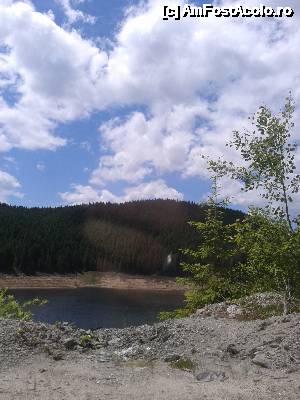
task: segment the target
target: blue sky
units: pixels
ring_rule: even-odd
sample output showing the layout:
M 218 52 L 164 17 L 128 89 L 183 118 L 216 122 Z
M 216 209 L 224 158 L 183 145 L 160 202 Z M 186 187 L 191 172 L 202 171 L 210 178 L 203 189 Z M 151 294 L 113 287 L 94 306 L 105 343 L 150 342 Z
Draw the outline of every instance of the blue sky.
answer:
M 169 198 L 202 201 L 209 191 L 209 175 L 201 154 L 214 158 L 221 156 L 239 162 L 237 155 L 225 146 L 233 130 L 247 126 L 247 116 L 256 110 L 259 105 L 266 103 L 275 110 L 279 109 L 287 92 L 292 89 L 297 102 L 300 97 L 299 74 L 300 30 L 298 13 L 293 19 L 274 20 L 270 19 L 219 19 L 212 17 L 204 20 L 162 21 L 162 2 L 157 0 L 44 0 L 24 1 L 0 0 L 0 139 L 0 200 L 12 204 L 31 206 L 52 206 L 99 201 L 124 201 L 149 198 Z M 257 194 L 241 194 L 239 184 L 225 181 L 222 185 L 222 195 L 231 196 L 234 207 L 243 208 L 257 201 Z M 283 2 L 271 0 L 264 3 L 275 7 Z M 299 7 L 296 1 L 289 1 L 296 11 Z M 235 5 L 235 1 L 222 1 L 218 3 Z M 253 5 L 254 1 L 249 0 L 242 3 Z M 297 111 L 296 122 L 300 119 Z
M 58 134 L 69 139 L 70 144 L 52 152 L 47 150 L 39 151 L 25 151 L 21 149 L 14 149 L 9 152 L 9 156 L 13 158 L 13 162 L 7 162 L 7 154 L 3 155 L 1 164 L 3 169 L 13 173 L 22 184 L 22 191 L 25 197 L 17 198 L 10 197 L 9 203 L 30 206 L 59 205 L 63 203 L 58 193 L 62 192 L 74 182 L 86 183 L 89 171 L 97 167 L 101 153 L 100 140 L 97 130 L 101 123 L 117 113 L 116 112 L 98 112 L 87 118 L 76 120 L 66 124 L 59 125 L 56 130 Z M 78 29 L 84 37 L 96 39 L 100 37 L 107 38 L 113 37 L 121 21 L 126 8 L 135 2 L 131 0 L 116 0 L 102 1 L 86 1 L 80 5 L 80 11 L 97 17 L 94 24 L 85 24 L 80 20 L 72 24 L 72 28 Z M 62 5 L 54 0 L 33 1 L 35 9 L 42 13 L 47 13 L 50 9 L 54 13 L 56 23 L 63 27 L 69 20 L 64 12 Z M 114 185 L 113 188 L 119 191 L 121 185 Z

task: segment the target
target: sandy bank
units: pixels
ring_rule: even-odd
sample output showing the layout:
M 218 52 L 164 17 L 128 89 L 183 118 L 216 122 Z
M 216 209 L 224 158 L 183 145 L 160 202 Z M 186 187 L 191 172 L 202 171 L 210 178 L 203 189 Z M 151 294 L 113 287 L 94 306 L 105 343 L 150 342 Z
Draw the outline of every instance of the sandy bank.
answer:
M 131 289 L 169 291 L 175 291 L 173 290 L 184 291 L 183 287 L 177 284 L 175 278 L 133 275 L 129 275 L 121 273 L 105 272 L 89 272 L 82 274 L 58 275 L 43 275 L 29 276 L 21 275 L 17 276 L 5 275 L 0 275 L 0 288 L 14 289 L 29 288 L 76 288 L 93 287 L 119 289 Z

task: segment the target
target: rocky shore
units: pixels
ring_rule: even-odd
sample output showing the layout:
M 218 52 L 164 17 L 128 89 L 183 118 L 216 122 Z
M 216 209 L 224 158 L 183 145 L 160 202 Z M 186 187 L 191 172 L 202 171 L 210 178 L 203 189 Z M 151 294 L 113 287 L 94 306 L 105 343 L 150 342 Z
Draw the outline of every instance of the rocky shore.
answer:
M 239 318 L 240 312 L 237 305 L 224 304 L 200 310 L 195 314 L 187 318 L 162 322 L 152 326 L 148 325 L 123 329 L 105 329 L 90 331 L 78 329 L 64 322 L 54 325 L 0 319 L 0 399 L 36 398 L 63 399 L 142 399 L 220 399 L 300 399 L 300 314 L 273 317 L 263 320 L 246 321 Z M 65 373 L 65 380 L 58 385 L 59 389 L 53 391 L 53 385 L 57 385 L 57 371 L 61 371 L 60 379 Z M 34 383 L 34 389 L 29 390 L 25 383 L 26 379 Z M 37 397 L 42 394 L 43 381 L 47 383 L 44 395 L 49 397 Z M 79 385 L 76 397 L 72 397 L 73 390 Z M 15 376 L 19 376 L 17 384 L 13 383 Z M 165 387 L 158 386 L 163 380 Z M 103 379 L 108 375 L 114 378 Z

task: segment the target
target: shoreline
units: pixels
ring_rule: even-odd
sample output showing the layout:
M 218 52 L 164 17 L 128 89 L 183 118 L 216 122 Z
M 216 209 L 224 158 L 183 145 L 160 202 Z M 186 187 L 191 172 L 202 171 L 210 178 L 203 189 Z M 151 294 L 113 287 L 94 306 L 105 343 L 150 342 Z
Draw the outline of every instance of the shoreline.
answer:
M 0 319 L 0 359 L 1 399 L 41 399 L 65 400 L 84 399 L 97 400 L 106 398 L 112 400 L 148 400 L 159 399 L 163 400 L 200 399 L 214 400 L 218 399 L 271 400 L 278 398 L 293 400 L 299 400 L 300 390 L 299 386 L 300 372 L 298 357 L 300 349 L 300 342 L 294 339 L 299 335 L 300 314 L 272 317 L 265 320 L 240 321 L 234 318 L 214 316 L 204 316 L 200 312 L 189 317 L 165 321 L 152 325 L 144 325 L 122 329 L 101 329 L 90 331 L 78 329 L 70 324 L 63 323 L 52 325 L 41 323 L 4 319 Z
M 183 292 L 188 288 L 177 284 L 176 278 L 160 276 L 154 276 L 132 275 L 122 273 L 108 272 L 91 272 L 79 274 L 61 275 L 57 274 L 50 275 L 46 274 L 40 274 L 33 276 L 20 275 L 16 276 L 10 275 L 0 274 L 0 288 L 9 289 L 65 289 L 88 288 L 98 288 L 136 290 L 178 291 Z

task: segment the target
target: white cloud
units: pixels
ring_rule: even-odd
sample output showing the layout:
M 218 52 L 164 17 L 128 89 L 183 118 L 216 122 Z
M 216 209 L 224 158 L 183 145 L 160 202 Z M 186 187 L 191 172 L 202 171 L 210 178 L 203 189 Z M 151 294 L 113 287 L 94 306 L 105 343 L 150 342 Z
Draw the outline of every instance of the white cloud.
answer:
M 242 184 L 237 181 L 233 181 L 226 177 L 218 180 L 218 197 L 217 201 L 227 199 L 231 203 L 241 206 L 242 208 L 246 208 L 249 206 L 260 207 L 267 204 L 266 201 L 261 198 L 256 191 L 247 191 L 249 192 L 242 191 Z M 203 200 L 207 201 L 207 198 L 212 194 L 207 193 L 203 195 Z
M 129 201 L 147 199 L 170 199 L 183 200 L 183 194 L 179 192 L 175 189 L 167 186 L 163 180 L 150 181 L 152 182 L 143 183 L 137 186 L 129 187 L 124 190 L 123 196 L 117 196 L 106 190 L 97 191 L 92 186 L 72 185 L 73 192 L 58 193 L 65 203 L 72 204 L 77 204 L 95 202 L 120 202 L 118 203 Z
M 224 147 L 233 129 L 245 126 L 247 116 L 264 102 L 277 110 L 288 90 L 292 89 L 298 105 L 300 98 L 300 72 L 299 68 L 300 44 L 300 5 L 296 0 L 287 2 L 296 10 L 294 18 L 277 19 L 243 18 L 231 19 L 207 18 L 200 21 L 192 18 L 180 21 L 162 21 L 162 2 L 158 0 L 143 1 L 128 11 L 112 44 L 112 49 L 106 53 L 74 30 L 70 31 L 58 26 L 49 15 L 36 12 L 30 3 L 1 0 L 0 9 L 0 151 L 7 151 L 14 147 L 29 149 L 55 149 L 66 144 L 66 140 L 55 134 L 56 125 L 89 116 L 92 111 L 116 107 L 129 106 L 136 110 L 121 119 L 113 119 L 101 125 L 102 150 L 98 168 L 91 173 L 90 180 L 86 186 L 77 185 L 63 195 L 91 198 L 119 198 L 103 188 L 113 181 L 124 181 L 141 192 L 145 182 L 165 178 L 166 173 L 179 172 L 183 178 L 191 176 L 207 177 L 207 172 L 199 154 L 203 153 L 215 157 L 224 153 L 229 158 L 238 159 Z M 61 0 L 70 23 L 84 20 L 74 2 Z M 269 0 L 266 5 L 281 6 L 283 1 Z M 223 0 L 217 3 L 231 5 L 239 2 Z M 299 107 L 296 116 L 296 126 L 300 126 Z M 251 0 L 242 3 L 256 5 L 257 1 Z M 125 191 L 122 200 L 129 194 Z M 15 93 L 11 99 L 9 92 Z M 184 4 L 183 0 L 174 2 Z
M 95 106 L 98 94 L 96 83 L 102 73 L 102 69 L 106 62 L 107 56 L 87 40 L 83 39 L 76 31 L 69 32 L 56 25 L 49 15 L 36 12 L 32 5 L 18 1 L 13 3 L 7 2 L 0 2 L 0 63 L 0 151 L 7 151 L 14 147 L 29 149 L 53 149 L 66 144 L 66 140 L 55 135 L 55 129 L 58 123 L 62 123 L 85 117 Z
M 73 184 L 72 186 L 73 192 L 69 192 L 59 193 L 60 196 L 65 203 L 70 204 L 95 203 L 93 202 L 116 202 L 118 201 L 117 197 L 112 194 L 108 191 L 104 190 L 100 192 L 96 190 L 90 186 L 77 185 Z
M 17 179 L 11 175 L 6 172 L 0 170 L 0 202 L 7 202 L 10 197 L 12 196 L 20 198 L 24 195 L 17 190 L 21 187 L 21 186 Z
M 37 163 L 36 168 L 39 172 L 44 172 L 46 167 L 45 164 L 41 163 Z
M 95 17 L 85 13 L 73 7 L 72 3 L 82 3 L 86 0 L 79 0 L 75 1 L 69 0 L 56 0 L 57 3 L 60 4 L 63 9 L 68 21 L 68 24 L 72 25 L 76 22 L 82 22 L 86 23 L 93 24 L 95 23 L 96 19 Z
M 193 140 L 192 130 L 195 118 L 198 115 L 205 112 L 200 105 L 195 104 L 186 106 L 176 105 L 164 113 L 159 114 L 148 117 L 144 114 L 140 112 L 135 112 L 123 121 L 118 119 L 111 120 L 100 127 L 101 138 L 104 145 L 109 148 L 112 155 L 106 155 L 101 158 L 99 168 L 93 172 L 91 179 L 91 183 L 96 184 L 101 184 L 107 181 L 123 180 L 131 182 L 136 182 L 140 181 L 155 170 L 160 173 L 164 173 L 170 171 L 181 170 L 184 163 L 190 151 Z
M 141 184 L 135 187 L 130 187 L 125 189 L 125 195 L 123 198 L 124 201 L 140 200 L 145 199 L 170 199 L 183 200 L 183 194 L 179 192 L 175 189 L 171 187 L 168 187 L 164 181 L 160 179 L 160 180 L 153 181 Z
M 16 162 L 15 157 L 7 156 L 2 158 L 4 159 L 4 160 L 12 164 L 15 164 Z
M 225 146 L 234 130 L 248 125 L 247 117 L 264 102 L 277 111 L 285 96 L 291 88 L 299 106 L 300 96 L 300 74 L 298 66 L 300 43 L 299 6 L 298 2 L 289 3 L 296 11 L 294 19 L 228 19 L 208 18 L 200 20 L 190 18 L 184 21 L 162 21 L 162 3 L 157 0 L 150 0 L 130 10 L 116 38 L 114 49 L 110 54 L 107 67 L 107 74 L 102 84 L 105 90 L 110 89 L 111 101 L 121 104 L 142 104 L 148 111 L 133 113 L 123 120 L 113 119 L 100 127 L 101 137 L 108 151 L 100 160 L 99 167 L 91 174 L 90 185 L 104 185 L 111 181 L 121 180 L 138 183 L 154 175 L 163 177 L 166 172 L 180 171 L 183 177 L 196 176 L 207 178 L 206 163 L 200 158 L 201 154 L 216 158 L 224 154 L 226 158 L 239 162 L 237 155 Z M 244 205 L 253 200 L 250 193 L 237 195 L 236 187 L 230 186 L 235 196 L 235 202 Z M 282 1 L 265 1 L 266 5 L 282 6 Z M 300 125 L 299 107 L 296 114 L 296 123 Z M 220 1 L 224 5 L 232 5 L 235 1 Z M 257 5 L 256 1 L 247 1 L 248 5 Z M 299 134 L 294 137 L 300 139 Z

